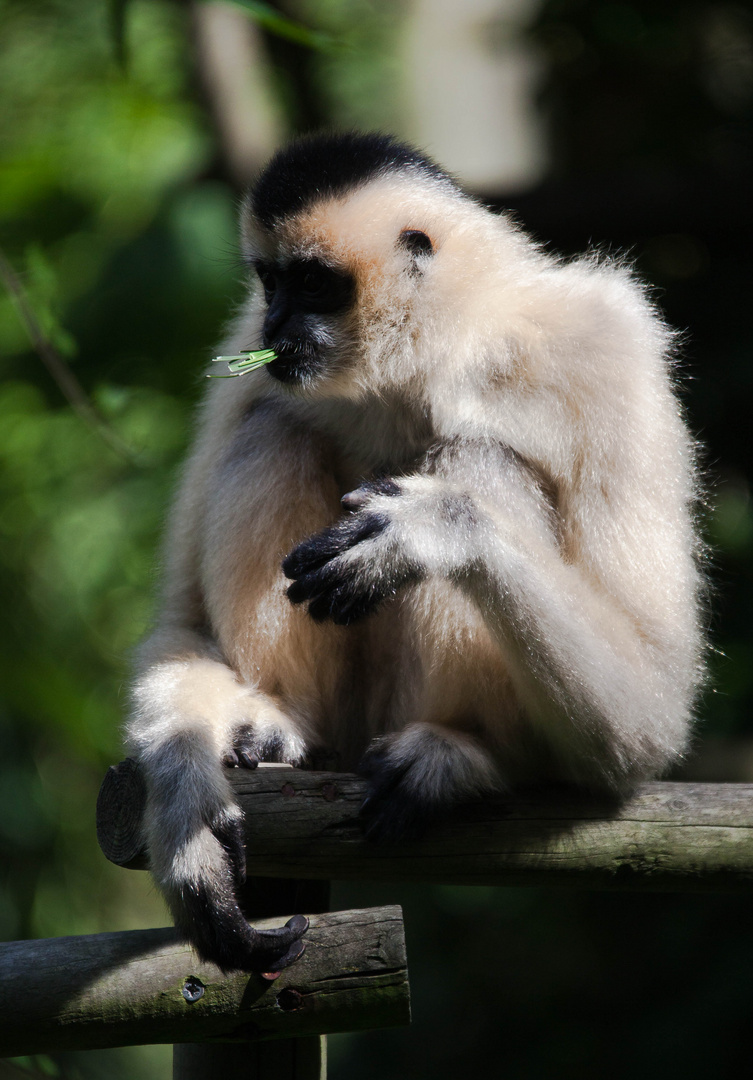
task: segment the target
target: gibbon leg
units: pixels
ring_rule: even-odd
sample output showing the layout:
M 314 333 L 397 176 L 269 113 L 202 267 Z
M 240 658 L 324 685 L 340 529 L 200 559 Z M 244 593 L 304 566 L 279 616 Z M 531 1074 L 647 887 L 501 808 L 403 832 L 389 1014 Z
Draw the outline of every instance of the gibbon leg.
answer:
M 501 783 L 490 755 L 469 735 L 446 727 L 425 723 L 410 724 L 404 731 L 376 739 L 366 754 L 358 770 L 370 780 L 370 791 L 360 810 L 365 820 L 365 835 L 372 840 L 389 842 L 418 836 L 431 824 L 441 819 L 454 803 L 500 788 Z
M 189 468 L 170 523 L 161 626 L 141 648 L 127 734 L 131 750 L 145 769 L 148 796 L 146 826 L 152 871 L 179 927 L 202 955 L 225 969 L 279 970 L 298 957 L 306 920 L 297 919 L 278 931 L 258 933 L 247 922 L 236 897 L 246 875 L 241 812 L 234 801 L 223 765 L 253 767 L 262 759 L 298 764 L 318 738 L 317 724 L 324 696 L 337 674 L 336 629 L 313 627 L 303 614 L 292 610 L 285 596 L 279 562 L 306 521 L 313 530 L 332 517 L 338 492 L 329 493 L 309 437 L 297 428 L 291 434 L 272 408 L 263 408 L 241 420 L 234 436 L 210 426 Z M 216 447 L 220 436 L 230 444 L 220 452 Z M 270 485 L 259 492 L 259 475 Z

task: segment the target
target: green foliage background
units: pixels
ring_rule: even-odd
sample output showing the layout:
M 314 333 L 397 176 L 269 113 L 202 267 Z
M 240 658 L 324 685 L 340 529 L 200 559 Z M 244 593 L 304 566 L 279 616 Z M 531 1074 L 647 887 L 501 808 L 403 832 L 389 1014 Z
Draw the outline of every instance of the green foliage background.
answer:
M 132 451 L 123 456 L 74 413 L 34 352 L 12 296 L 0 289 L 0 633 L 0 936 L 11 939 L 160 925 L 166 916 L 144 875 L 124 873 L 103 862 L 94 837 L 94 802 L 104 769 L 121 756 L 119 731 L 129 651 L 149 625 L 160 526 L 200 388 L 198 372 L 243 288 L 235 251 L 235 192 L 227 180 L 194 68 L 187 5 L 169 0 L 0 0 L 0 240 L 47 338 L 61 351 L 107 423 Z M 753 555 L 748 418 L 753 367 L 744 310 L 750 304 L 749 211 L 740 218 L 735 193 L 751 179 L 752 23 L 748 4 L 548 1 L 537 14 L 531 37 L 550 63 L 541 99 L 553 133 L 553 170 L 539 194 L 516 205 L 565 251 L 594 240 L 630 246 L 675 324 L 687 329 L 687 399 L 693 422 L 709 445 L 714 482 L 707 530 L 716 547 L 716 653 L 714 691 L 704 705 L 706 737 L 749 739 L 753 659 L 750 625 Z M 413 1031 L 333 1039 L 333 1075 L 420 1077 L 503 1071 L 508 1077 L 659 1075 L 682 1067 L 685 1076 L 730 1075 L 743 1051 L 753 945 L 746 905 L 732 898 L 560 896 L 525 890 L 395 889 L 341 887 L 339 905 L 402 901 L 406 908 L 416 1019 Z M 310 48 L 265 30 L 291 132 L 322 124 L 399 127 L 397 42 L 406 4 L 302 0 L 280 6 L 326 37 L 327 48 Z M 53 1076 L 168 1076 L 167 1048 L 138 1048 L 26 1062 Z M 669 192 L 666 210 L 632 230 L 635 176 Z M 709 189 L 696 227 L 674 221 L 672 203 L 685 197 L 685 182 Z M 595 236 L 588 223 L 600 197 L 577 213 L 582 192 L 617 192 Z M 457 1002 L 471 985 L 472 1001 Z

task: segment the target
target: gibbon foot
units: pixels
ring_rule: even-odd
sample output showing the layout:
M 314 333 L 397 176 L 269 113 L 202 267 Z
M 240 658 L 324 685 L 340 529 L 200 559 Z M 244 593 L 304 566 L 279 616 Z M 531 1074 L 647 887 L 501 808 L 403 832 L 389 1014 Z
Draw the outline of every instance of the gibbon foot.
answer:
M 396 759 L 385 740 L 381 741 L 365 754 L 358 771 L 369 780 L 369 790 L 359 812 L 364 821 L 364 835 L 368 840 L 379 843 L 388 843 L 418 838 L 447 811 L 448 805 L 428 796 L 420 785 L 420 778 L 415 776 L 412 761 Z
M 183 851 L 183 865 L 175 864 L 163 887 L 178 927 L 195 948 L 202 959 L 213 963 L 224 971 L 241 970 L 260 973 L 279 972 L 302 956 L 304 946 L 300 939 L 308 928 L 308 920 L 302 915 L 293 916 L 282 928 L 258 930 L 251 925 L 241 907 L 243 886 L 246 879 L 246 854 L 243 836 L 243 817 L 238 807 L 233 806 L 216 815 L 211 824 L 204 825 L 193 837 L 194 851 Z
M 298 960 L 305 952 L 305 943 L 300 940 L 309 927 L 309 920 L 303 915 L 295 915 L 282 927 L 269 930 L 258 930 L 249 924 L 236 904 L 229 907 L 213 908 L 210 919 L 194 920 L 194 932 L 189 936 L 201 959 L 214 963 L 225 972 L 240 970 L 273 976 Z M 198 896 L 194 899 L 201 905 L 202 896 Z
M 268 931 L 256 931 L 265 949 L 268 945 L 270 957 L 269 966 L 259 973 L 270 979 L 276 978 L 282 970 L 292 965 L 304 954 L 306 946 L 304 941 L 299 940 L 309 927 L 309 919 L 301 915 L 297 915 L 288 920 L 284 927 Z M 274 958 L 279 945 L 280 949 L 284 948 L 285 941 L 291 933 L 297 935 L 285 953 L 278 958 Z
M 288 734 L 279 728 L 260 729 L 251 724 L 245 724 L 235 730 L 232 736 L 232 745 L 222 756 L 222 763 L 225 767 L 236 768 L 256 769 L 260 761 L 294 763 L 300 756 L 300 751 Z
M 282 564 L 283 573 L 294 581 L 286 593 L 293 604 L 309 602 L 308 613 L 316 621 L 332 620 L 335 624 L 346 625 L 368 616 L 385 600 L 405 585 L 422 577 L 421 569 L 398 555 L 394 539 L 389 538 L 389 514 L 366 509 L 372 496 L 398 496 L 400 487 L 391 479 L 383 479 L 363 486 L 343 497 L 342 504 L 352 512 L 347 518 L 304 541 L 289 554 Z

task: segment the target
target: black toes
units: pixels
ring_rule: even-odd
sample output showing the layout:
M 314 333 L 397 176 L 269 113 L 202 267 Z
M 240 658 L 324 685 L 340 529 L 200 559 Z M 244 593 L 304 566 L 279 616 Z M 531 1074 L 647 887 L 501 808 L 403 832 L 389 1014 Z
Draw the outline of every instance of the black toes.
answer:
M 306 947 L 305 943 L 299 940 L 294 943 L 283 957 L 274 962 L 274 970 L 261 972 L 262 977 L 269 980 L 274 980 L 280 975 L 282 970 L 290 966 L 298 960 L 304 954 Z
M 295 915 L 285 925 L 292 932 L 301 935 L 309 928 L 309 921 L 307 917 L 300 915 Z
M 283 927 L 271 930 L 254 931 L 256 939 L 254 950 L 254 970 L 261 970 L 268 975 L 278 972 L 289 966 L 302 956 L 306 945 L 300 939 L 309 927 L 309 920 L 304 916 L 299 915 L 291 918 Z
M 247 724 L 238 728 L 233 734 L 233 748 L 237 756 L 237 763 L 240 768 L 254 769 L 259 765 L 260 753 L 258 745 L 258 737 L 252 725 Z
M 211 907 L 207 912 L 212 921 L 194 925 L 188 935 L 202 959 L 214 963 L 225 972 L 240 971 L 254 972 L 272 977 L 298 960 L 305 952 L 305 942 L 300 939 L 308 929 L 309 920 L 302 916 L 297 916 L 282 927 L 271 930 L 257 930 L 247 922 L 236 904 L 223 908 L 221 904 L 219 908 Z
M 208 879 L 184 883 L 173 907 L 177 925 L 196 949 L 201 959 L 214 963 L 225 972 L 240 970 L 259 973 L 276 973 L 293 963 L 303 954 L 304 946 L 300 939 L 309 927 L 309 919 L 300 915 L 293 916 L 284 926 L 269 930 L 257 930 L 248 922 L 226 881 L 218 886 L 217 880 Z M 224 833 L 215 833 L 227 851 L 230 845 L 223 842 Z
M 233 744 L 230 750 L 226 751 L 222 757 L 222 763 L 225 767 L 234 768 L 256 769 L 262 757 L 262 751 L 259 744 L 259 739 L 252 725 L 244 725 L 233 732 Z M 267 756 L 267 749 L 273 755 L 279 748 L 280 740 L 273 737 L 267 740 L 267 744 L 265 744 L 263 757 L 270 761 L 275 759 Z
M 249 747 L 241 746 L 237 746 L 223 754 L 222 761 L 223 766 L 230 768 L 240 768 L 253 769 L 257 768 L 260 760 L 259 755 Z
M 259 764 L 259 758 L 251 750 L 243 749 L 238 752 L 238 765 L 243 768 L 250 769 L 256 769 Z
M 389 759 L 384 739 L 378 741 L 367 751 L 361 760 L 358 768 L 358 772 L 367 779 L 372 779 L 385 771 L 387 767 Z
M 281 963 L 281 968 L 286 968 L 295 962 L 304 954 L 306 947 L 306 943 L 298 939 L 290 948 Z
M 400 768 L 390 763 L 386 749 L 376 748 L 367 753 L 363 759 L 359 768 L 359 772 L 370 780 L 368 793 L 360 809 L 361 816 L 366 817 L 373 815 L 390 799 L 407 772 L 407 765 Z

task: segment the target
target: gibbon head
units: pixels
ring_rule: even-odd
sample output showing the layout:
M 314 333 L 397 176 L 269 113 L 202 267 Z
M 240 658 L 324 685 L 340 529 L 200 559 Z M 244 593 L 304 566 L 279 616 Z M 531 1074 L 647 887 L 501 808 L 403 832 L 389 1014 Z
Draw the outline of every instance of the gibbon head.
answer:
M 288 387 L 351 393 L 415 378 L 426 368 L 426 359 L 417 360 L 422 340 L 462 312 L 464 296 L 488 259 L 478 259 L 479 245 L 488 244 L 489 224 L 499 220 L 467 196 L 450 176 L 426 156 L 388 136 L 371 134 L 308 136 L 276 154 L 243 202 L 242 223 L 243 252 L 261 284 L 265 303 L 258 309 L 260 346 L 274 348 L 278 356 L 265 370 Z

